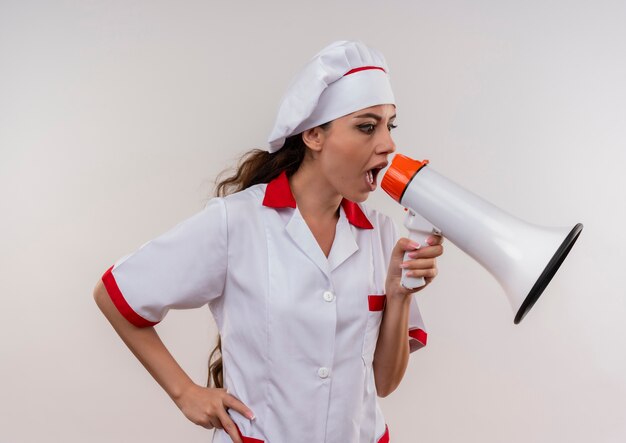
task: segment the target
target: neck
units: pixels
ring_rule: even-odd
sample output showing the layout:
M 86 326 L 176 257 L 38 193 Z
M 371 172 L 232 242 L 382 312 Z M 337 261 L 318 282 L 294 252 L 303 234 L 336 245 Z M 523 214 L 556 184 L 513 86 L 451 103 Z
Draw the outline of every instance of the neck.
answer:
M 294 173 L 290 179 L 290 186 L 300 212 L 305 219 L 309 217 L 319 220 L 329 220 L 338 218 L 338 210 L 343 198 L 330 184 L 324 177 L 311 163 L 304 161 L 298 170 Z

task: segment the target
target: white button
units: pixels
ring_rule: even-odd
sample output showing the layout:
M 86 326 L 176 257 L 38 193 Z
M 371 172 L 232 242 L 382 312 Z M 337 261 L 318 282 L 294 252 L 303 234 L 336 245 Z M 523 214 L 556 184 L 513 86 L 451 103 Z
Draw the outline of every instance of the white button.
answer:
M 323 295 L 324 300 L 328 302 L 330 302 L 334 300 L 334 295 L 333 293 L 329 291 L 325 291 Z
M 318 369 L 318 375 L 319 377 L 324 379 L 328 377 L 329 375 L 329 369 L 325 367 L 322 367 Z

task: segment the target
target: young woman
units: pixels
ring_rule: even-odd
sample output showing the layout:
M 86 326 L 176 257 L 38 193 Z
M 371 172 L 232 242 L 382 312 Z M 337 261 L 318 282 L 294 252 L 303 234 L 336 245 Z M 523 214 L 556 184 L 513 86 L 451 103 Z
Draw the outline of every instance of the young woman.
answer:
M 425 345 L 426 336 L 413 292 L 400 286 L 401 270 L 407 267 L 413 276 L 424 276 L 428 284 L 437 275 L 436 258 L 443 252 L 439 237 L 430 238 L 427 245 L 419 245 L 397 235 L 391 219 L 361 204 L 377 186 L 378 175 L 396 149 L 391 133 L 397 112 L 383 56 L 359 42 L 341 41 L 322 49 L 296 77 L 283 99 L 270 140 L 269 152 L 256 150 L 244 157 L 234 176 L 218 184 L 218 195 L 201 211 L 114 264 L 99 281 L 93 297 L 118 334 L 191 422 L 214 430 L 215 442 L 258 443 L 373 443 L 389 441 L 389 433 L 376 398 L 386 396 L 398 387 L 407 366 L 409 353 Z M 222 366 L 211 366 L 215 387 L 195 385 L 169 353 L 153 328 L 170 309 L 196 308 L 208 304 L 220 330 Z M 410 260 L 403 262 L 404 252 L 410 251 Z

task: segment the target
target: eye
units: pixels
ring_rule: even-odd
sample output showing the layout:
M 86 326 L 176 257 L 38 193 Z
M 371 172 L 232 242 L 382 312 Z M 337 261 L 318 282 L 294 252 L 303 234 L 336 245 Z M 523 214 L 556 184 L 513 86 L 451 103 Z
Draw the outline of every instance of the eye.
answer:
M 393 124 L 391 124 L 388 126 L 388 130 L 391 131 L 393 129 L 397 128 L 397 125 Z
M 366 124 L 363 124 L 358 126 L 359 129 L 363 132 L 367 134 L 371 134 L 374 130 L 375 129 L 375 125 L 370 123 Z

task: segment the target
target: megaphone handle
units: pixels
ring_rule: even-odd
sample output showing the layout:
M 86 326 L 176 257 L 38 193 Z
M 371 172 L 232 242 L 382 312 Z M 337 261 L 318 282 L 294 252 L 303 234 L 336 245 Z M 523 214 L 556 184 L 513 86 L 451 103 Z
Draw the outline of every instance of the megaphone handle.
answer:
M 415 289 L 421 287 L 425 285 L 425 281 L 423 277 L 409 277 L 405 274 L 407 274 L 408 270 L 404 269 L 402 271 L 401 284 L 404 288 L 409 289 Z M 409 239 L 421 245 L 426 244 L 426 240 L 433 232 L 431 231 L 409 230 Z M 404 257 L 404 261 L 412 260 L 413 259 L 407 255 L 412 251 L 406 251 Z

